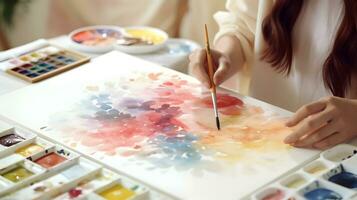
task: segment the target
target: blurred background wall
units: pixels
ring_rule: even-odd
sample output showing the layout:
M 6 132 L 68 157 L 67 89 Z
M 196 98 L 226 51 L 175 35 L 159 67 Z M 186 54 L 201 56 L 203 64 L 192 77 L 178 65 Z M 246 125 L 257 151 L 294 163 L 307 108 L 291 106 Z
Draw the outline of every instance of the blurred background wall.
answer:
M 108 25 L 130 26 L 137 25 L 145 25 L 157 27 L 162 29 L 169 33 L 171 37 L 181 37 L 191 39 L 203 45 L 203 24 L 207 23 L 209 26 L 210 38 L 213 38 L 214 33 L 219 29 L 213 18 L 213 14 L 219 10 L 224 10 L 225 0 L 0 0 L 0 10 L 1 14 L 0 19 L 1 28 L 0 37 L 0 49 L 2 50 L 29 42 L 39 38 L 49 38 L 67 34 L 73 30 L 82 26 L 97 25 L 101 24 Z M 9 3 L 15 5 L 10 24 L 6 23 L 6 13 L 9 14 Z

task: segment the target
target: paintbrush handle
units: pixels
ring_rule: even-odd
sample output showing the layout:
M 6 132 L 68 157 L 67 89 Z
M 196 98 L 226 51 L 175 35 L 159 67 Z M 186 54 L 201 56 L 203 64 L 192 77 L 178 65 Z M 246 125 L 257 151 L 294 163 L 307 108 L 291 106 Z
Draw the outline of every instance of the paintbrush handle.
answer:
M 207 58 L 208 70 L 209 79 L 210 83 L 210 88 L 212 89 L 213 87 L 215 91 L 215 86 L 216 88 L 214 81 L 213 82 L 214 73 L 212 57 L 208 49 L 206 51 Z

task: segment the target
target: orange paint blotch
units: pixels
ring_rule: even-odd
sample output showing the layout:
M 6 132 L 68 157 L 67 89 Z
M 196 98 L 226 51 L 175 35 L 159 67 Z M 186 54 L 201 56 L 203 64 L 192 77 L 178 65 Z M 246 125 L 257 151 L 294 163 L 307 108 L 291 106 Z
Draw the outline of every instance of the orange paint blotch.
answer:
M 149 79 L 154 80 L 155 81 L 159 79 L 159 77 L 163 74 L 161 73 L 149 73 L 148 75 Z
M 225 115 L 236 116 L 241 114 L 242 112 L 242 108 L 240 107 L 234 106 L 231 106 L 227 107 L 223 108 L 225 109 L 220 109 L 219 112 Z

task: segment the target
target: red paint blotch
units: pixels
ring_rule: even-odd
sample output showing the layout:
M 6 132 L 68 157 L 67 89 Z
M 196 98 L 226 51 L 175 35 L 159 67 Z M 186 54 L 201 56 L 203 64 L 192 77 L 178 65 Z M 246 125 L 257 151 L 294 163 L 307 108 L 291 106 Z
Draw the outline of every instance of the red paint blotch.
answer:
M 237 106 L 242 107 L 244 103 L 239 98 L 232 96 L 231 96 L 227 94 L 217 94 L 217 104 L 218 108 L 223 108 L 233 106 Z M 202 101 L 203 104 L 207 107 L 213 107 L 213 105 L 211 96 L 206 96 Z

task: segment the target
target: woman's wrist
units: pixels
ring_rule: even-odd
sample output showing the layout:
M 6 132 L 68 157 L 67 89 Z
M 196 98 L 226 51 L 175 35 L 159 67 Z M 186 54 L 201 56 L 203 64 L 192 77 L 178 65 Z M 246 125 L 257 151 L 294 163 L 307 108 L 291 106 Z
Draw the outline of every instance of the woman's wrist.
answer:
M 243 53 L 239 39 L 234 35 L 225 35 L 221 37 L 220 37 L 215 44 L 214 49 L 220 52 L 228 58 L 229 58 L 232 64 L 232 68 L 233 72 L 235 72 L 239 71 L 242 67 L 245 61 Z

